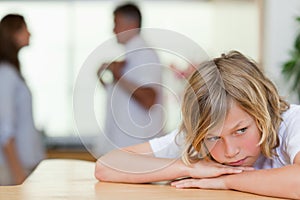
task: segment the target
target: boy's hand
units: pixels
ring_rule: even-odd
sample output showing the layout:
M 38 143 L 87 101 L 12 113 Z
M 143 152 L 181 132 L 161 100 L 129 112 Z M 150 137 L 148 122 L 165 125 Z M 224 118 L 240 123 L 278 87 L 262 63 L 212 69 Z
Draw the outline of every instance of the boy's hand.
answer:
M 244 171 L 254 170 L 254 168 L 250 167 L 235 167 L 231 166 L 223 165 L 214 161 L 208 160 L 201 160 L 197 162 L 190 165 L 188 172 L 189 176 L 189 177 L 196 178 L 206 178 L 217 177 L 226 174 L 236 174 L 240 173 Z
M 222 176 L 219 176 L 221 177 L 202 179 L 193 179 L 193 178 L 176 181 L 172 182 L 171 185 L 177 188 L 193 188 L 212 189 L 228 189 Z

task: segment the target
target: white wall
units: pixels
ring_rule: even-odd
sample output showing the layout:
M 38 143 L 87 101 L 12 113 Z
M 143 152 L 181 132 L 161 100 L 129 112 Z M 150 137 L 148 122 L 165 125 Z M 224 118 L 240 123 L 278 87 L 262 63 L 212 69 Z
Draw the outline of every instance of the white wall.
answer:
M 213 29 L 212 33 L 213 45 L 213 56 L 218 56 L 222 53 L 227 52 L 231 50 L 237 50 L 250 57 L 258 61 L 259 55 L 259 16 L 258 11 L 257 4 L 254 0 L 250 1 L 224 0 L 222 1 L 212 1 L 213 7 L 212 23 Z
M 297 103 L 297 97 L 289 91 L 287 84 L 283 77 L 281 73 L 282 64 L 289 59 L 289 51 L 293 48 L 293 44 L 297 33 L 300 27 L 295 20 L 295 16 L 300 16 L 300 0 L 265 0 L 264 25 L 264 38 L 263 40 L 264 44 L 264 48 L 263 63 L 267 74 L 276 84 L 278 88 L 281 95 L 286 96 L 291 103 Z

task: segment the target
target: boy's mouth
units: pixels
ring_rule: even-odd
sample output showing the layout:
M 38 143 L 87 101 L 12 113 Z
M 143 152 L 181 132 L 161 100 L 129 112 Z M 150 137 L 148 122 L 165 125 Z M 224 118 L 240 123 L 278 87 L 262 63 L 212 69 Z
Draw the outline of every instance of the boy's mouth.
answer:
M 227 163 L 227 165 L 234 166 L 240 166 L 244 164 L 247 158 L 247 157 L 233 162 Z

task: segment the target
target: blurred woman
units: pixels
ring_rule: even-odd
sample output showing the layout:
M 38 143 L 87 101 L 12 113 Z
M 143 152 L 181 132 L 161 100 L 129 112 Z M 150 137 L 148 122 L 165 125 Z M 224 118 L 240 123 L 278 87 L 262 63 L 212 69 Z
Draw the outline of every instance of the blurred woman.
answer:
M 40 136 L 34 125 L 32 113 L 32 103 L 31 94 L 21 73 L 20 67 L 21 68 L 18 56 L 19 51 L 24 47 L 29 45 L 30 34 L 23 16 L 16 14 L 9 14 L 1 19 L 0 26 L 0 148 L 0 185 L 9 185 L 22 183 L 39 162 L 44 158 L 44 151 Z

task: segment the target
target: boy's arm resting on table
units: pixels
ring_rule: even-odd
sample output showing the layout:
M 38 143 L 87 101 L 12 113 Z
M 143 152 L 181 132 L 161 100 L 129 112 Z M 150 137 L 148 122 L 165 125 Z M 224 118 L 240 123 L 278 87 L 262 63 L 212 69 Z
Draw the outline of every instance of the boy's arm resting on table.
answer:
M 244 168 L 231 167 L 223 165 L 210 161 L 203 160 L 190 165 L 185 165 L 180 158 L 175 159 L 159 158 L 154 157 L 149 142 L 137 145 L 118 150 L 114 150 L 99 158 L 96 163 L 95 176 L 99 181 L 135 183 L 145 183 L 172 180 L 179 178 L 190 177 L 200 178 L 207 177 L 216 177 L 225 174 L 230 174 L 241 173 Z
M 219 177 L 207 179 L 188 179 L 180 181 L 173 182 L 172 185 L 178 188 L 188 188 L 195 187 L 193 188 L 214 189 L 231 189 L 246 192 L 262 195 L 268 196 L 279 197 L 287 198 L 300 199 L 300 192 L 298 188 L 300 188 L 300 181 L 299 177 L 300 173 L 300 153 L 298 153 L 294 160 L 294 164 L 290 165 L 280 168 L 266 169 L 251 171 L 246 171 L 239 174 L 219 176 Z
M 300 199 L 300 177 L 299 179 L 300 173 L 300 153 L 299 151 L 294 160 L 294 164 L 279 168 L 270 169 L 253 171 L 254 172 L 247 172 L 236 175 L 228 176 L 225 178 L 225 182 L 229 189 L 233 189 L 241 191 L 249 192 L 258 194 L 263 195 L 296 199 Z
M 186 176 L 185 167 L 180 159 L 170 159 L 154 158 L 149 142 L 121 149 L 116 149 L 101 157 L 96 161 L 95 176 L 100 181 L 116 182 L 137 183 L 143 183 L 159 181 L 171 180 L 178 177 L 182 177 Z M 177 170 L 172 170 L 175 164 Z

